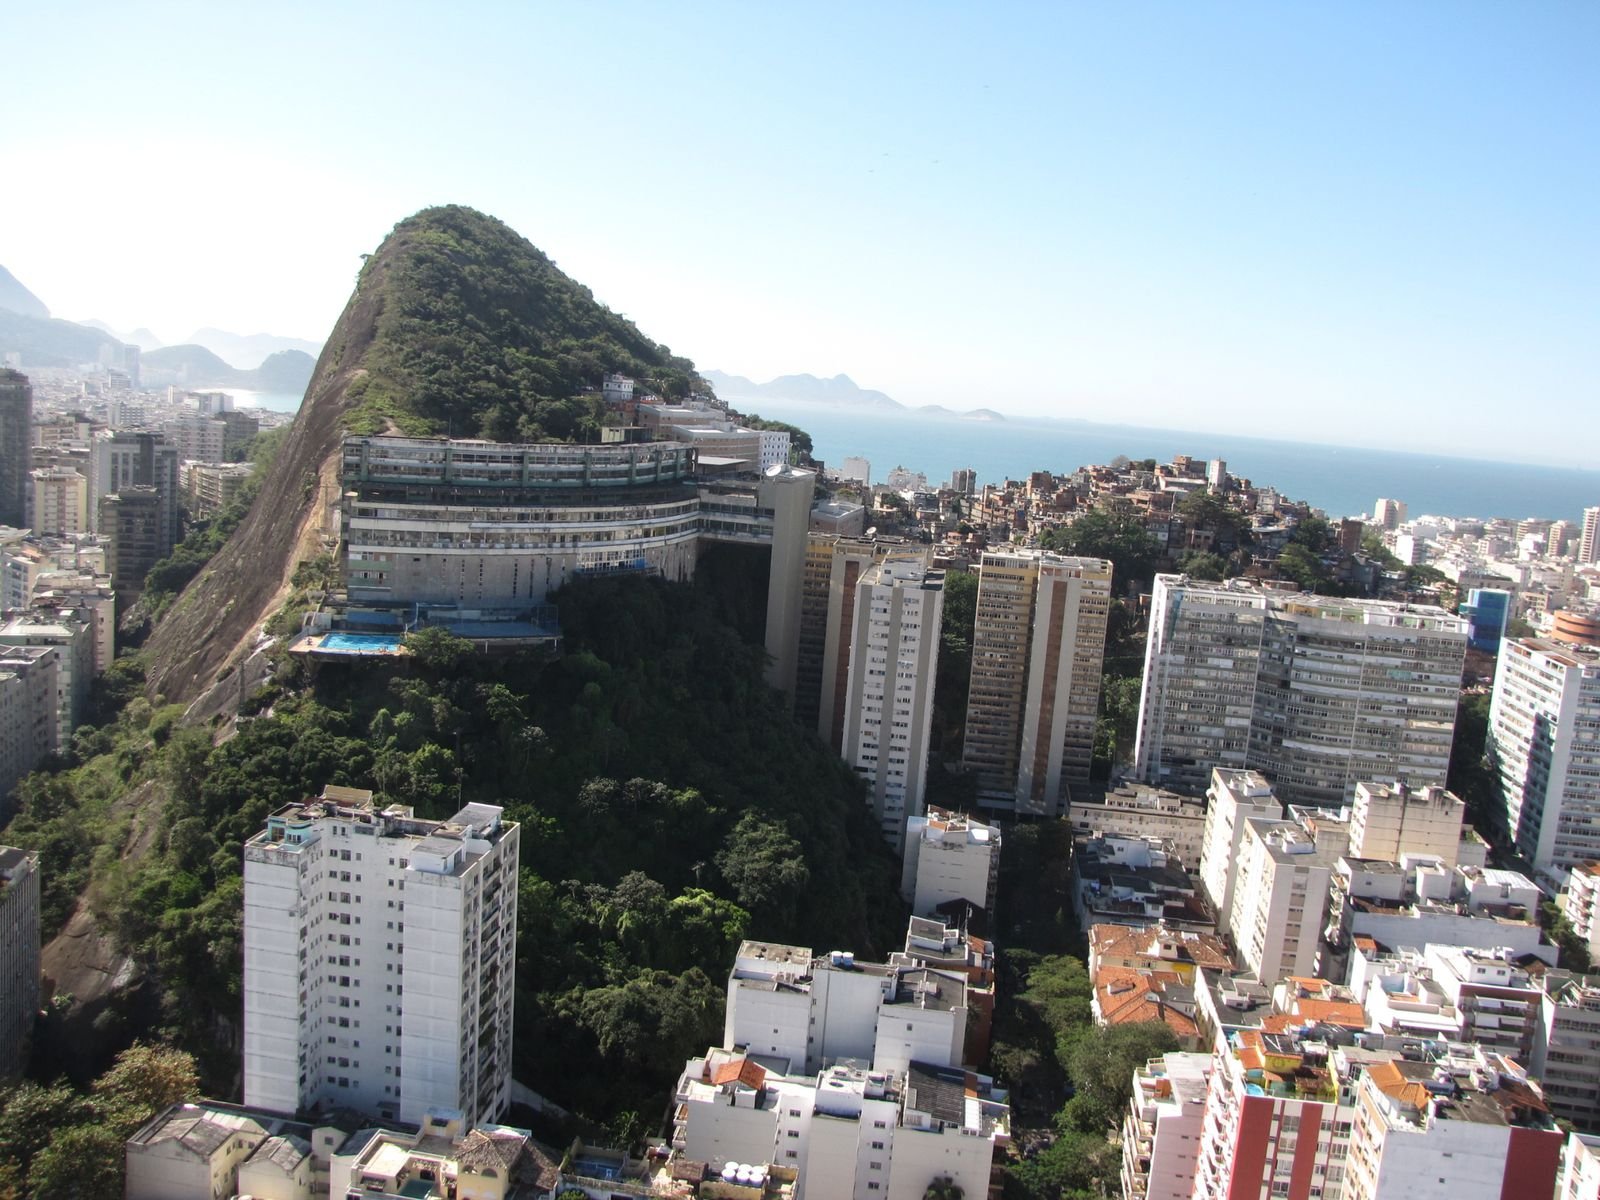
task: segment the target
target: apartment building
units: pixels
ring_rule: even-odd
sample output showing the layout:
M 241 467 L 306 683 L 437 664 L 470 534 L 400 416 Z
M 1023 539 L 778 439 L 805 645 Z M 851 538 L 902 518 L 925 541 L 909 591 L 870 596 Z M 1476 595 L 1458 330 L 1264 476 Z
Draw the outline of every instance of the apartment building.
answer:
M 1475 1043 L 1524 1063 L 1530 1063 L 1543 1000 L 1542 971 L 1529 972 L 1527 959 L 1504 947 L 1489 950 L 1430 944 L 1421 950 L 1406 948 L 1385 951 L 1370 939 L 1361 938 L 1352 950 L 1349 973 L 1350 988 L 1367 1009 L 1372 1030 L 1397 1038 L 1426 1038 Z
M 1122 1143 L 1122 1195 L 1125 1200 L 1190 1200 L 1204 1126 L 1205 1107 L 1213 1061 L 1212 1054 L 1173 1052 L 1151 1061 L 1135 1071 L 1128 1113 L 1124 1115 Z
M 1400 780 L 1415 788 L 1445 783 L 1467 636 L 1465 621 L 1437 607 L 1323 597 L 1281 590 L 1252 581 L 1202 582 L 1161 574 L 1155 580 L 1135 754 L 1135 775 L 1146 782 L 1199 790 L 1214 767 L 1263 770 L 1286 803 L 1337 805 L 1351 801 L 1357 781 Z
M 1202 890 L 1216 913 L 1218 931 L 1225 935 L 1230 933 L 1234 893 L 1238 876 L 1236 868 L 1247 821 L 1253 818 L 1276 820 L 1283 818 L 1284 806 L 1277 799 L 1267 778 L 1257 771 L 1213 768 L 1207 792 L 1201 851 L 1198 861 Z
M 108 568 L 116 595 L 126 605 L 131 605 L 143 593 L 146 577 L 153 566 L 171 550 L 171 542 L 164 543 L 163 502 L 157 488 L 129 485 L 118 492 L 102 495 L 98 501 L 97 528 L 108 541 Z
M 224 461 L 227 426 L 219 419 L 202 415 L 180 417 L 167 421 L 161 428 L 167 442 L 176 448 L 179 462 L 192 461 L 216 464 Z
M 1566 886 L 1558 897 L 1558 902 L 1577 935 L 1588 943 L 1591 960 L 1600 960 L 1600 903 L 1600 862 L 1588 862 L 1574 867 L 1568 874 Z
M 962 901 L 993 913 L 1001 848 L 1001 830 L 968 816 L 933 807 L 925 814 L 908 817 L 901 894 L 911 903 L 914 916 L 934 917 L 943 906 Z
M 1430 786 L 1414 789 L 1401 782 L 1391 785 L 1368 781 L 1356 783 L 1354 802 L 1351 807 L 1349 855 L 1356 858 L 1400 861 L 1407 853 L 1436 854 L 1452 869 L 1456 864 L 1466 809 L 1459 797 L 1441 787 Z
M 1200 864 L 1203 853 L 1207 806 L 1202 799 L 1136 783 L 1111 789 L 1099 800 L 1072 799 L 1067 815 L 1075 837 L 1108 834 L 1133 837 L 1156 837 L 1170 845 L 1177 856 L 1187 864 Z
M 77 471 L 68 467 L 36 468 L 29 473 L 29 506 L 28 525 L 37 535 L 64 536 L 88 531 L 90 521 L 87 500 L 88 491 L 87 480 Z
M 1039 551 L 986 552 L 981 558 L 963 762 L 977 776 L 980 804 L 1033 815 L 1065 815 L 1071 786 L 1088 782 L 1111 595 L 1111 565 L 1107 560 L 1067 557 Z
M 152 532 L 154 561 L 169 555 L 179 538 L 179 453 L 160 433 L 119 429 L 97 431 L 91 445 L 88 505 L 99 532 L 109 532 L 104 523 L 103 502 L 111 495 L 125 495 L 134 490 L 148 488 L 154 492 L 155 511 Z
M 1264 983 L 1291 976 L 1314 976 L 1317 968 L 1319 944 L 1325 922 L 1331 874 L 1341 848 L 1328 847 L 1295 822 L 1255 817 L 1245 819 L 1237 863 L 1237 880 L 1227 927 L 1243 966 Z
M 33 401 L 31 384 L 27 376 L 9 368 L 0 368 L 0 525 L 21 528 L 26 525 L 28 476 L 30 468 L 30 449 L 33 444 Z
M 1600 1196 L 1600 1136 L 1572 1133 L 1563 1147 L 1561 1179 L 1555 1200 L 1597 1200 Z
M 1584 508 L 1581 530 L 1579 537 L 1577 560 L 1580 565 L 1600 563 L 1600 506 Z
M 55 677 L 55 729 L 53 744 L 57 747 L 69 747 L 74 730 L 80 722 L 87 707 L 96 664 L 97 621 L 94 612 L 70 608 L 56 609 L 32 609 L 0 620 L 0 657 L 17 647 L 53 647 L 57 649 Z
M 40 1006 L 41 979 L 40 974 L 40 882 L 38 853 L 11 847 L 0 847 L 0 1080 L 13 1080 L 27 1065 L 34 1023 Z
M 870 1063 L 879 1071 L 905 1070 L 912 1061 L 958 1067 L 965 1059 L 968 1016 L 965 973 L 914 965 L 907 956 L 893 956 L 888 964 L 858 961 L 852 953 L 839 951 L 816 957 L 809 948 L 748 941 L 741 944 L 728 981 L 723 1046 L 743 1048 L 753 1055 L 786 1061 L 793 1069 L 809 1076 L 828 1064 L 845 1059 Z
M 403 805 L 376 810 L 369 791 L 329 787 L 321 798 L 283 807 L 244 848 L 244 1095 L 246 1104 L 282 1113 L 344 1109 L 417 1124 L 429 1109 L 458 1109 L 470 1125 L 494 1118 L 509 1104 L 519 828 L 496 807 L 472 803 L 446 821 L 419 820 Z
M 868 569 L 858 580 L 854 595 L 851 646 L 845 693 L 842 756 L 868 787 L 870 802 L 885 842 L 902 855 L 906 847 L 907 819 L 925 812 L 925 788 L 943 605 L 943 572 L 928 569 L 916 556 L 888 559 Z
M 1543 978 L 1544 993 L 1534 1030 L 1533 1049 L 1530 1064 L 1533 1074 L 1540 1079 L 1552 1111 L 1584 1131 L 1600 1132 L 1600 976 L 1550 970 Z
M 861 576 L 890 557 L 931 566 L 931 549 L 898 538 L 852 537 L 813 531 L 808 534 L 803 569 L 794 696 L 794 712 L 800 724 L 813 728 L 837 753 L 843 750 L 847 691 L 855 624 L 856 592 Z
M 1543 1198 L 1554 1194 L 1564 1138 L 1554 1121 L 1537 1084 L 1512 1060 L 1470 1046 L 1431 1061 L 1396 1060 L 1371 1066 L 1356 1084 L 1356 1114 L 1344 1192 L 1345 1200 L 1503 1200 L 1507 1197 Z
M 183 462 L 181 469 L 181 481 L 186 502 L 191 513 L 200 516 L 209 516 L 221 511 L 238 495 L 254 472 L 254 463 Z
M 996 1149 L 1009 1144 L 1008 1096 L 987 1077 L 959 1068 L 914 1062 L 894 1071 L 840 1063 L 809 1075 L 737 1050 L 715 1049 L 688 1062 L 676 1088 L 673 1144 L 688 1160 L 704 1162 L 716 1173 L 729 1164 L 777 1164 L 798 1169 L 796 1200 L 922 1200 L 936 1182 L 947 1181 L 967 1197 L 990 1195 Z
M 56 647 L 0 647 L 0 798 L 6 797 L 21 779 L 36 768 L 43 759 L 58 748 L 59 712 L 58 680 L 60 653 Z
M 1570 645 L 1548 639 L 1507 639 L 1499 656 L 1489 720 L 1487 757 L 1497 777 L 1507 825 L 1521 854 L 1532 862 L 1537 872 L 1559 883 L 1573 869 L 1600 858 L 1600 649 Z
M 1466 866 L 1448 867 L 1435 855 L 1408 855 L 1399 863 L 1343 857 L 1336 865 L 1330 891 L 1329 939 L 1342 946 L 1365 938 L 1387 947 L 1420 947 L 1434 943 L 1488 951 L 1504 947 L 1519 956 L 1531 955 L 1553 965 L 1558 954 L 1555 947 L 1545 942 L 1537 918 L 1540 893 L 1535 883 L 1516 871 Z

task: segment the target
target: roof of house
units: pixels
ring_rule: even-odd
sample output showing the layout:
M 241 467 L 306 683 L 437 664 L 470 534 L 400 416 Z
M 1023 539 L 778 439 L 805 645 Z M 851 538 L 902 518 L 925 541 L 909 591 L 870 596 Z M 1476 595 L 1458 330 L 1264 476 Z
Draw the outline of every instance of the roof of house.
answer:
M 1150 971 L 1118 966 L 1101 967 L 1095 986 L 1095 998 L 1100 1020 L 1107 1025 L 1160 1021 L 1166 1024 L 1180 1037 L 1198 1037 L 1198 1027 L 1194 1018 L 1172 1007 L 1166 996 L 1167 989 L 1181 987 L 1178 977 L 1170 972 Z
M 767 1072 L 759 1065 L 748 1058 L 741 1056 L 719 1064 L 714 1070 L 711 1081 L 716 1086 L 732 1083 L 737 1083 L 754 1090 L 760 1090 L 764 1088 Z

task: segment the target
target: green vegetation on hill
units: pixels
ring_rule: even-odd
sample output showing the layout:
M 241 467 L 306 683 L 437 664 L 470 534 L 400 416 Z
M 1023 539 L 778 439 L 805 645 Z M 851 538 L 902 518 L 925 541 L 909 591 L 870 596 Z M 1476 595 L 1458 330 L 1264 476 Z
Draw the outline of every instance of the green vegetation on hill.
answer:
M 567 643 L 563 658 L 476 659 L 458 640 L 437 633 L 416 639 L 409 663 L 308 666 L 288 660 L 230 739 L 214 746 L 210 730 L 174 726 L 175 711 L 132 700 L 115 722 L 79 732 L 70 771 L 26 779 L 8 839 L 44 853 L 47 936 L 61 926 L 80 892 L 159 988 L 159 1034 L 198 1054 L 209 1087 L 226 1095 L 238 1065 L 242 845 L 274 809 L 334 784 L 377 788 L 380 801 L 413 804 L 422 816 L 445 817 L 466 801 L 502 804 L 523 825 L 517 981 L 517 1079 L 599 1123 L 626 1125 L 630 1113 L 652 1119 L 684 1059 L 720 1038 L 724 975 L 743 935 L 882 955 L 900 943 L 905 910 L 895 893 L 899 866 L 882 844 L 854 776 L 813 736 L 798 728 L 762 679 L 763 650 L 734 626 L 751 624 L 739 573 L 724 564 L 693 586 L 639 578 L 582 582 L 559 595 Z M 148 842 L 143 858 L 124 857 L 122 846 Z M 136 687 L 136 665 L 116 677 Z
M 400 223 L 362 269 L 353 305 L 372 292 L 381 298 L 373 341 L 361 358 L 365 374 L 351 383 L 346 396 L 356 406 L 346 421 L 355 432 L 380 432 L 390 420 L 409 434 L 446 433 L 508 441 L 597 441 L 603 409 L 595 392 L 606 372 L 621 372 L 666 397 L 685 397 L 700 382 L 692 363 L 648 339 L 627 319 L 607 309 L 524 238 L 499 221 L 466 207 L 430 207 Z

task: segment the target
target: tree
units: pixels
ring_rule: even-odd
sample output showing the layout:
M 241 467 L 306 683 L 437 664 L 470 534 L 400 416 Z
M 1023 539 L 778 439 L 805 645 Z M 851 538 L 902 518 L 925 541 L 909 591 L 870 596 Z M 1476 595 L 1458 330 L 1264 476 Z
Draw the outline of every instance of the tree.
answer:
M 105 1125 L 87 1124 L 71 1126 L 58 1131 L 47 1146 L 34 1159 L 28 1174 L 28 1185 L 33 1196 L 53 1200 L 122 1200 L 124 1184 L 125 1134 Z
M 1130 1098 L 1133 1072 L 1150 1059 L 1180 1048 L 1178 1038 L 1165 1022 L 1153 1021 L 1102 1027 L 1090 1026 L 1065 1039 L 1058 1050 L 1075 1092 L 1059 1119 L 1063 1128 L 1093 1133 L 1115 1128 Z
M 472 643 L 459 637 L 442 627 L 430 626 L 405 635 L 403 642 L 404 647 L 423 668 L 436 675 L 445 675 L 451 673 L 463 659 L 472 653 Z
M 810 876 L 802 847 L 785 826 L 751 811 L 741 818 L 714 859 L 717 867 L 734 891 L 740 906 L 756 915 L 778 915 L 787 924 L 795 913 Z
M 92 1089 L 98 1107 L 112 1125 L 130 1132 L 154 1114 L 171 1105 L 194 1097 L 199 1092 L 199 1077 L 193 1056 L 170 1047 L 136 1042 L 117 1056 L 114 1065 L 94 1082 Z
M 931 1181 L 925 1191 L 923 1200 L 964 1200 L 964 1189 L 960 1186 L 949 1176 L 944 1176 Z
M 1208 581 L 1220 581 L 1226 578 L 1228 573 L 1228 561 L 1223 556 L 1210 552 L 1194 550 L 1180 554 L 1176 562 L 1178 570 L 1195 580 Z
M 1154 566 L 1161 553 L 1161 546 L 1136 515 L 1097 508 L 1085 513 L 1069 524 L 1047 529 L 1040 539 L 1043 548 L 1073 555 L 1103 558 L 1111 561 L 1114 573 L 1113 587 L 1121 588 L 1133 581 L 1146 588 L 1153 578 Z

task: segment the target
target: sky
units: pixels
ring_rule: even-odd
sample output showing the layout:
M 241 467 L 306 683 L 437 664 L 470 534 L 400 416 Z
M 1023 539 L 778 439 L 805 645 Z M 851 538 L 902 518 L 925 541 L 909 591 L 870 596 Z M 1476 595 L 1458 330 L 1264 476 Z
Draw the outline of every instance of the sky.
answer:
M 1600 6 L 1590 2 L 1469 3 L 813 4 L 87 4 L 58 0 L 8 9 L 0 101 L 0 261 L 59 315 L 181 339 L 202 325 L 322 340 L 347 301 L 360 261 L 399 219 L 431 203 L 465 203 L 502 218 L 644 331 L 702 366 L 762 379 L 789 372 L 845 373 L 904 402 L 1600 466 Z

